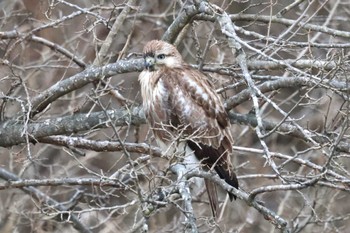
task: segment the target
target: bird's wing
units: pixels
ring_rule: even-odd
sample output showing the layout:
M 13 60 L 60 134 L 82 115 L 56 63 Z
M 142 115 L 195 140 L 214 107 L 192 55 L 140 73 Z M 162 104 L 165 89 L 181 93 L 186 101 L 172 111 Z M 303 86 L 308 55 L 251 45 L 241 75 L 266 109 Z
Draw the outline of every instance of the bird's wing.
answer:
M 170 110 L 172 125 L 176 126 L 184 134 L 182 138 L 187 138 L 188 146 L 192 149 L 199 160 L 210 169 L 215 169 L 221 178 L 234 187 L 238 188 L 238 181 L 234 173 L 230 157 L 232 150 L 233 139 L 230 130 L 230 124 L 229 119 L 221 100 L 217 93 L 204 74 L 197 70 L 187 66 L 182 69 L 169 69 L 164 71 L 163 81 L 165 86 L 168 91 L 168 107 Z M 230 195 L 231 199 L 235 196 Z

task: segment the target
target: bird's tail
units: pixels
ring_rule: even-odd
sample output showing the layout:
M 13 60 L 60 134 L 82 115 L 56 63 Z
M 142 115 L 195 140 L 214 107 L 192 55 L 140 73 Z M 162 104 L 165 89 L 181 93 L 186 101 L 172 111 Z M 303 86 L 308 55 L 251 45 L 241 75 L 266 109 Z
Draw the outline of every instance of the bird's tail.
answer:
M 205 179 L 205 184 L 208 196 L 209 201 L 213 215 L 214 219 L 215 218 L 217 217 L 217 213 L 219 213 L 219 205 L 217 191 L 216 184 L 207 179 Z

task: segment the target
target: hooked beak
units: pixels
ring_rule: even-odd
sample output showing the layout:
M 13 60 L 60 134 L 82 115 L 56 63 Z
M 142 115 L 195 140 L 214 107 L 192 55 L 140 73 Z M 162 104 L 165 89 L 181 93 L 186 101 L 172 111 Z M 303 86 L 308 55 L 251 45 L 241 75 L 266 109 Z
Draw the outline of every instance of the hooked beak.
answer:
M 146 58 L 145 56 L 144 64 L 146 69 L 152 71 L 154 71 L 155 59 L 152 57 L 147 56 Z

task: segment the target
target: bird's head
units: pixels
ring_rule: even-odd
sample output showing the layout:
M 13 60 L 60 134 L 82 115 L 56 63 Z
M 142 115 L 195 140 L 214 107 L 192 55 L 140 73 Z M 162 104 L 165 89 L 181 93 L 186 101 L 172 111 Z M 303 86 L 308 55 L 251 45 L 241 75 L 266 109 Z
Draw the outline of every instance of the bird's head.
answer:
M 152 40 L 146 44 L 143 51 L 145 68 L 146 69 L 150 71 L 156 71 L 163 68 L 173 68 L 180 67 L 182 63 L 182 58 L 180 54 L 174 46 L 166 42 L 157 40 Z

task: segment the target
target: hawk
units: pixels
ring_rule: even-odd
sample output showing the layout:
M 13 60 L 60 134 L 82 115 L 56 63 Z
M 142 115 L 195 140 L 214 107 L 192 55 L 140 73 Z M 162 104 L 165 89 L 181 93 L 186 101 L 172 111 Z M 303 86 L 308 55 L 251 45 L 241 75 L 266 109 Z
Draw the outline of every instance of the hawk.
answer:
M 154 135 L 158 144 L 165 154 L 173 156 L 173 158 L 184 163 L 187 169 L 195 169 L 201 167 L 207 170 L 215 170 L 220 177 L 233 187 L 238 188 L 238 181 L 233 169 L 230 157 L 232 153 L 232 148 L 233 140 L 230 129 L 230 124 L 228 115 L 219 96 L 212 85 L 204 74 L 185 63 L 177 49 L 172 45 L 166 42 L 157 40 L 152 40 L 146 44 L 143 51 L 144 57 L 145 68 L 139 76 L 143 106 L 147 120 L 151 127 Z M 214 217 L 216 216 L 218 209 L 218 203 L 216 185 L 208 180 L 205 180 L 206 187 L 211 207 Z M 236 198 L 233 194 L 229 193 L 230 201 Z

